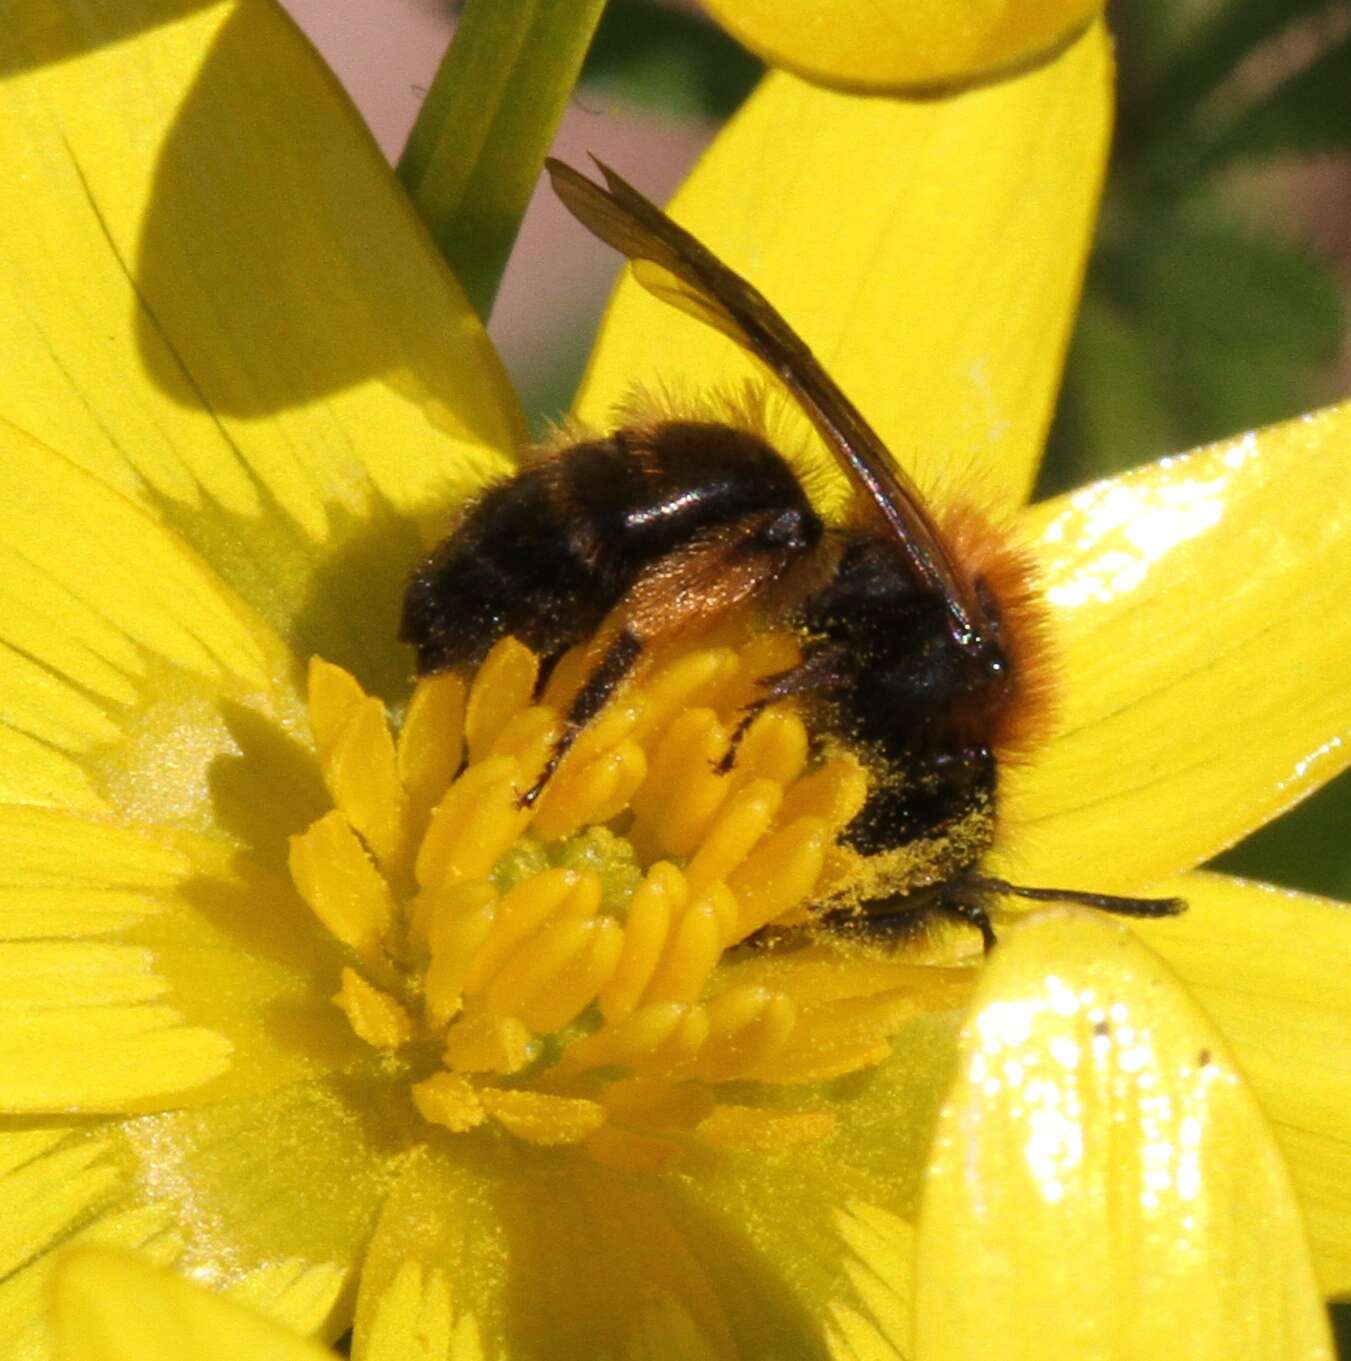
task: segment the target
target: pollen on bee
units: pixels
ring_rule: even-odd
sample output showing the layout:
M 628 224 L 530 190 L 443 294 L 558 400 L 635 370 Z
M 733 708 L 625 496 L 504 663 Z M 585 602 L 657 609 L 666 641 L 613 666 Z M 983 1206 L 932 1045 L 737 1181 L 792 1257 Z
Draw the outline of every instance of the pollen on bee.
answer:
M 290 868 L 296 891 L 341 952 L 334 997 L 356 1040 L 405 1067 L 412 1106 L 425 1122 L 459 1134 L 489 1131 L 541 1146 L 578 1145 L 598 1159 L 640 1169 L 667 1165 L 693 1142 L 750 1149 L 830 1135 L 834 1119 L 813 1107 L 808 1084 L 878 1064 L 908 1019 L 961 1001 L 973 978 L 970 968 L 923 966 L 805 934 L 774 950 L 748 943 L 768 925 L 810 921 L 810 905 L 841 872 L 836 836 L 864 804 L 869 775 L 851 752 L 816 745 L 790 700 L 766 708 L 743 735 L 730 771 L 719 768 L 755 676 L 793 663 L 792 637 L 762 633 L 736 644 L 686 648 L 657 659 L 581 734 L 532 808 L 520 800 L 545 764 L 584 666 L 566 655 L 540 689 L 540 661 L 514 638 L 498 643 L 469 682 L 445 674 L 421 681 L 397 725 L 346 671 L 317 659 L 310 666 L 309 712 L 320 768 L 335 806 L 291 841 Z M 748 1093 L 801 1086 L 801 1110 L 785 1109 L 781 1094 L 756 1107 Z

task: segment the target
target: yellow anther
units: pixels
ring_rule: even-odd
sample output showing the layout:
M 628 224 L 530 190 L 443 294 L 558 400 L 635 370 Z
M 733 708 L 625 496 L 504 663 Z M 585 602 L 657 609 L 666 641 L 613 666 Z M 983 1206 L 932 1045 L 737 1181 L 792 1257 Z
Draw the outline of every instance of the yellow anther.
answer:
M 565 710 L 597 661 L 586 644 L 582 644 L 568 649 L 553 667 L 539 701 L 561 713 Z
M 739 648 L 740 666 L 734 678 L 714 702 L 727 711 L 735 711 L 763 697 L 763 679 L 791 669 L 801 660 L 801 648 L 795 636 L 781 631 L 772 631 L 755 635 Z
M 406 838 L 406 797 L 398 775 L 394 744 L 382 701 L 369 697 L 349 705 L 319 751 L 321 774 L 335 804 L 381 862 L 389 862 L 403 849 Z
M 604 823 L 624 810 L 646 775 L 646 759 L 641 749 L 625 740 L 620 746 L 584 763 L 566 762 L 547 787 L 531 825 L 531 835 L 545 841 L 561 839 L 575 834 L 585 826 Z
M 742 788 L 727 801 L 706 833 L 685 872 L 692 891 L 696 892 L 716 881 L 725 880 L 744 860 L 768 830 L 782 801 L 783 793 L 781 786 L 770 779 L 756 779 Z
M 565 1145 L 580 1142 L 600 1128 L 605 1120 L 603 1108 L 596 1102 L 580 1098 L 567 1098 L 523 1090 L 484 1090 L 480 1097 L 489 1114 L 511 1133 L 530 1143 L 543 1146 Z
M 485 1118 L 485 1111 L 471 1083 L 462 1076 L 443 1071 L 413 1085 L 411 1091 L 415 1107 L 425 1120 L 441 1125 L 453 1132 L 464 1132 L 482 1123 Z
M 721 994 L 707 1005 L 710 1030 L 709 1037 L 694 1062 L 693 1070 L 698 1076 L 711 1081 L 733 1080 L 769 1061 L 783 1050 L 794 1030 L 797 1011 L 790 999 L 781 994 L 757 987 L 738 987 Z
M 758 776 L 785 785 L 798 777 L 806 763 L 809 746 L 807 730 L 801 719 L 793 712 L 777 707 L 766 710 L 758 716 L 746 734 L 737 753 L 734 775 L 743 781 Z
M 782 1085 L 797 1085 L 823 1082 L 874 1067 L 886 1061 L 892 1052 L 890 1040 L 862 1041 L 853 1045 L 843 1044 L 830 1048 L 790 1044 L 780 1053 L 744 1075 L 751 1080 Z
M 699 1004 L 689 1007 L 666 1039 L 649 1054 L 635 1056 L 631 1065 L 638 1071 L 677 1073 L 697 1055 L 708 1036 L 709 1027 L 706 1009 Z
M 512 888 L 500 902 L 491 931 L 475 958 L 464 982 L 465 992 L 473 994 L 485 988 L 521 945 L 553 916 L 585 917 L 594 913 L 599 904 L 602 890 L 599 880 L 594 874 L 566 869 L 551 869 L 535 875 Z
M 867 793 L 867 774 L 858 759 L 849 753 L 833 757 L 817 770 L 797 781 L 787 789 L 780 816 L 785 824 L 801 817 L 820 817 L 833 832 L 838 831 L 848 824 L 864 805 Z
M 932 1001 L 939 1008 L 964 1006 L 977 973 L 969 967 L 941 968 L 903 963 L 873 951 L 855 952 L 821 944 L 788 953 L 756 955 L 739 961 L 729 973 L 736 987 L 767 987 L 786 994 L 801 1009 L 850 998 L 862 998 L 907 990 Z
M 523 941 L 494 977 L 484 994 L 484 1003 L 489 1011 L 499 1015 L 525 1015 L 524 1007 L 536 993 L 549 986 L 574 957 L 586 951 L 599 919 L 592 917 L 566 917 L 549 921 Z M 528 1024 L 537 1031 L 549 1030 L 526 1017 Z
M 626 917 L 622 951 L 614 973 L 599 994 L 598 1003 L 603 1016 L 612 1022 L 629 1015 L 637 1004 L 654 972 L 663 952 L 672 917 L 682 911 L 688 898 L 688 891 L 683 875 L 667 862 L 658 862 L 649 869 L 644 879 L 635 891 Z
M 602 1102 L 611 1121 L 619 1123 L 669 1129 L 690 1128 L 707 1118 L 714 1108 L 714 1097 L 705 1084 L 691 1081 L 677 1082 L 648 1077 L 634 1077 L 614 1082 L 607 1087 L 602 1096 Z
M 608 751 L 627 738 L 631 737 L 638 715 L 638 710 L 634 703 L 618 700 L 610 703 L 601 714 L 582 730 L 560 769 L 565 769 L 569 762 L 581 765 Z
M 630 807 L 635 794 L 645 781 L 648 769 L 646 753 L 635 742 L 626 740 L 616 746 L 606 759 L 613 762 L 618 774 L 608 800 L 598 802 L 592 813 L 590 821 L 597 824 L 603 824 L 618 816 Z
M 446 1024 L 461 1008 L 464 982 L 476 955 L 490 933 L 497 908 L 497 894 L 491 885 L 481 880 L 469 880 L 452 886 L 435 902 L 428 905 L 427 943 L 429 958 L 424 980 L 425 998 L 428 1021 L 437 1028 Z M 419 905 L 427 900 L 424 894 Z
M 724 948 L 741 940 L 740 929 L 741 909 L 736 897 L 725 883 L 715 883 L 708 886 L 699 897 L 699 901 L 712 909 L 719 923 Z
M 791 1040 L 778 1055 L 755 1067 L 751 1076 L 765 1081 L 794 1083 L 821 1080 L 878 1063 L 890 1052 L 890 1039 L 907 1021 L 934 1007 L 926 993 L 899 990 L 863 997 L 853 996 L 801 1009 Z
M 536 654 L 509 635 L 495 644 L 479 668 L 471 684 L 466 704 L 465 731 L 471 761 L 479 761 L 487 755 L 498 735 L 512 717 L 530 704 L 538 676 L 539 662 Z
M 697 1132 L 704 1141 L 725 1147 L 755 1151 L 772 1151 L 787 1145 L 815 1142 L 829 1136 L 835 1128 L 835 1115 L 830 1111 L 795 1112 L 729 1105 L 719 1107 L 698 1126 Z
M 418 683 L 409 702 L 399 734 L 396 751 L 398 775 L 407 793 L 413 817 L 420 822 L 447 790 L 462 761 L 466 686 L 458 675 L 446 673 L 425 678 Z
M 342 814 L 334 809 L 290 840 L 289 871 L 297 890 L 318 918 L 336 938 L 365 958 L 376 955 L 394 920 L 396 906 L 389 887 Z
M 538 1042 L 520 1019 L 480 1013 L 462 1019 L 452 1026 L 447 1035 L 443 1058 L 448 1067 L 459 1072 L 511 1074 L 527 1066 L 538 1052 Z
M 730 732 L 710 709 L 691 709 L 680 713 L 663 734 L 651 755 L 649 778 L 635 796 L 634 807 L 639 825 L 634 831 L 660 849 L 658 853 L 685 856 L 695 851 L 702 835 L 733 788 L 729 779 L 714 769 L 726 750 Z
M 395 1050 L 412 1038 L 413 1025 L 408 1013 L 398 1001 L 373 986 L 352 969 L 343 967 L 340 988 L 333 1000 L 345 1014 L 355 1034 L 372 1047 L 384 1050 Z
M 706 982 L 720 959 L 723 948 L 723 924 L 713 904 L 700 900 L 690 904 L 670 933 L 661 959 L 644 995 L 644 1002 L 693 1002 L 699 997 Z
M 316 750 L 322 757 L 330 750 L 351 714 L 367 697 L 359 683 L 348 671 L 313 655 L 308 666 L 307 693 L 308 718 Z
M 688 653 L 657 671 L 643 686 L 640 692 L 642 709 L 633 733 L 635 740 L 645 740 L 659 732 L 679 711 L 708 702 L 710 697 L 726 686 L 738 672 L 739 664 L 736 653 L 731 648 L 711 648 Z
M 623 943 L 623 931 L 617 921 L 600 916 L 576 924 L 590 928 L 583 944 L 547 983 L 538 988 L 522 1006 L 522 1018 L 539 1033 L 556 1033 L 572 1022 L 595 1000 L 597 992 L 608 980 L 617 966 Z M 560 929 L 569 923 L 559 922 Z
M 517 807 L 521 781 L 518 763 L 510 757 L 496 757 L 468 767 L 432 812 L 429 827 L 417 854 L 415 872 L 419 885 L 427 890 L 463 878 L 484 878 L 524 829 L 530 815 Z
M 514 713 L 498 733 L 491 747 L 491 756 L 515 756 L 523 772 L 532 776 L 549 754 L 562 730 L 561 720 L 555 710 L 537 705 L 533 705 Z
M 649 1055 L 663 1045 L 683 1023 L 691 1008 L 675 1002 L 645 1006 L 591 1034 L 574 1041 L 564 1052 L 560 1068 L 579 1070 L 616 1064 L 631 1064 L 635 1057 Z
M 812 893 L 820 872 L 829 835 L 826 825 L 818 818 L 800 818 L 765 839 L 729 880 L 729 886 L 735 894 L 741 907 L 740 936 L 744 938 L 807 899 Z
M 655 1172 L 679 1159 L 683 1153 L 680 1145 L 669 1140 L 615 1127 L 606 1123 L 583 1141 L 588 1156 L 600 1164 L 631 1172 Z

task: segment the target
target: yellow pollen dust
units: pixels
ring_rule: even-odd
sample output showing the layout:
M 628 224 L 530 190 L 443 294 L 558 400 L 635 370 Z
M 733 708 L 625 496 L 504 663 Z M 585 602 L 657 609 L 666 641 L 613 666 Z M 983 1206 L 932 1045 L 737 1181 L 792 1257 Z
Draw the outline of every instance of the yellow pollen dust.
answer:
M 449 1131 L 494 1130 L 540 1146 L 578 1144 L 600 1160 L 641 1169 L 668 1164 L 691 1142 L 756 1149 L 829 1136 L 835 1116 L 805 1092 L 796 1109 L 782 1092 L 878 1064 L 899 1028 L 920 1012 L 959 1004 L 970 986 L 970 969 L 915 966 L 804 934 L 768 951 L 746 943 L 766 925 L 803 921 L 835 873 L 834 839 L 864 803 L 868 776 L 856 757 L 839 749 L 814 758 L 803 722 L 788 702 L 765 709 L 746 733 L 730 773 L 716 769 L 758 678 L 793 664 L 797 646 L 788 635 L 762 634 L 737 647 L 707 646 L 653 662 L 581 735 L 532 809 L 519 803 L 548 758 L 588 661 L 581 650 L 563 657 L 540 691 L 540 659 L 510 637 L 495 646 L 470 682 L 449 673 L 420 681 L 396 730 L 384 706 L 344 670 L 317 658 L 309 666 L 309 716 L 321 770 L 335 807 L 290 841 L 290 872 L 298 893 L 345 953 L 333 998 L 359 1039 L 400 1067 L 420 1117 Z

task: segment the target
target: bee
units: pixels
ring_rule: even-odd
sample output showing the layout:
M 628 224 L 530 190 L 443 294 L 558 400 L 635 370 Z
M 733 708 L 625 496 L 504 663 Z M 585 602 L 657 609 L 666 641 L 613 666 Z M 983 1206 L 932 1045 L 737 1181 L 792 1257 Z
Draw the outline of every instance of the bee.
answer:
M 1034 700 L 1036 601 L 1026 563 L 996 537 L 941 525 L 870 425 L 763 295 L 604 164 L 603 185 L 552 159 L 546 165 L 561 202 L 594 234 L 660 278 L 660 295 L 718 328 L 759 359 L 801 408 L 850 482 L 852 506 L 847 525 L 827 529 L 786 459 L 759 435 L 715 420 L 663 419 L 580 440 L 491 487 L 465 509 L 452 532 L 411 577 L 399 636 L 416 648 L 419 675 L 474 666 L 502 636 L 515 635 L 549 663 L 588 639 L 589 668 L 563 717 L 561 734 L 521 806 L 533 805 L 573 743 L 654 645 L 705 628 L 746 605 L 787 620 L 801 641 L 801 659 L 787 670 L 763 676 L 718 768 L 730 772 L 749 722 L 768 704 L 794 696 L 821 731 L 858 752 L 870 772 L 867 800 L 839 837 L 867 870 L 847 901 L 829 900 L 815 912 L 817 924 L 874 935 L 899 933 L 936 914 L 960 919 L 979 931 L 986 951 L 996 943 L 988 905 L 998 895 L 1081 903 L 1129 916 L 1165 916 L 1183 910 L 1183 902 L 1018 886 L 978 873 L 994 835 L 999 758 Z

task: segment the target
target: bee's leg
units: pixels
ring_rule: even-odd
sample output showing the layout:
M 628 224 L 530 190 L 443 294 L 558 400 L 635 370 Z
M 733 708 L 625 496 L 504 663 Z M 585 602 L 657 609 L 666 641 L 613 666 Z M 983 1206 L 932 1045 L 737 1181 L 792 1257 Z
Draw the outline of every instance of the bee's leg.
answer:
M 564 729 L 534 784 L 519 800 L 520 808 L 532 807 L 584 727 L 601 711 L 635 666 L 647 645 L 709 623 L 754 596 L 766 583 L 775 579 L 792 559 L 806 551 L 807 545 L 784 537 L 782 513 L 750 515 L 721 526 L 648 566 L 632 583 L 601 628 L 599 639 L 609 639 L 565 715 Z
M 729 774 L 734 765 L 739 748 L 746 734 L 758 716 L 779 697 L 769 694 L 749 703 L 741 709 L 737 724 L 730 735 L 727 747 L 722 755 L 713 765 L 715 772 L 721 775 Z
M 610 643 L 574 698 L 565 715 L 563 731 L 550 753 L 539 775 L 530 789 L 520 796 L 518 803 L 521 808 L 532 807 L 586 724 L 602 710 L 619 685 L 633 668 L 642 652 L 643 641 L 627 628 L 622 628 Z
M 929 885 L 908 892 L 826 912 L 818 917 L 819 924 L 837 932 L 865 935 L 875 938 L 901 939 L 921 932 L 926 922 L 940 916 L 953 919 L 974 927 L 980 932 L 984 953 L 988 955 L 998 941 L 979 888 L 967 889 L 965 882 L 953 880 Z
M 759 697 L 743 707 L 724 753 L 714 766 L 717 773 L 728 774 L 734 766 L 740 745 L 756 718 L 768 707 L 777 701 L 797 694 L 839 688 L 848 682 L 845 649 L 835 646 L 816 645 L 807 650 L 799 664 L 787 670 L 761 677 L 757 683 L 762 693 Z
M 984 905 L 974 898 L 946 896 L 933 910 L 973 926 L 980 931 L 984 953 L 987 957 L 997 944 L 997 938 L 988 912 Z

